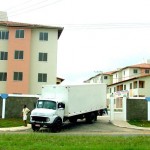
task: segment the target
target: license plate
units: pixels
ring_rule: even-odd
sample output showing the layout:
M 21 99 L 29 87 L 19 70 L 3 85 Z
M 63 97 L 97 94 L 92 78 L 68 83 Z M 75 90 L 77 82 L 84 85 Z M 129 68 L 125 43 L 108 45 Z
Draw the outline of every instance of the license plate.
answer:
M 36 127 L 40 127 L 40 124 L 35 124 Z

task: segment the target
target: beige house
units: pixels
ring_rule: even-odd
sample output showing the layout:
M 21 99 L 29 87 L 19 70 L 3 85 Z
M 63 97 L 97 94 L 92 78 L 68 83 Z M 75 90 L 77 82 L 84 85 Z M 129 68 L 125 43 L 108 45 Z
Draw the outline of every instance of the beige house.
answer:
M 150 95 L 150 63 L 140 63 L 142 64 L 138 64 L 125 67 L 117 70 L 118 71 L 113 71 L 108 73 L 99 74 L 85 81 L 86 82 L 93 83 L 91 82 L 101 83 L 101 81 L 102 81 L 107 84 L 107 99 L 109 100 L 111 95 L 115 96 L 116 97 L 115 102 L 115 107 L 118 108 L 122 108 L 122 98 L 118 95 L 125 94 L 129 97 L 149 97 Z M 108 78 L 107 80 L 98 80 L 100 79 L 106 75 L 107 74 L 108 76 Z M 109 78 L 111 80 L 108 80 Z
M 106 83 L 107 85 L 112 84 L 113 76 L 113 72 L 115 71 L 112 71 L 103 73 L 102 72 L 92 77 L 87 80 L 83 81 L 86 83 Z

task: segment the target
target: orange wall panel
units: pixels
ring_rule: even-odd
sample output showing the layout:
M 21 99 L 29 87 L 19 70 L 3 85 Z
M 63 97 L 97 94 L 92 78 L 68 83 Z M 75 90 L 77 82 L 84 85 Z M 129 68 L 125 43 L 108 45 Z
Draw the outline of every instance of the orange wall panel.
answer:
M 30 50 L 31 40 L 31 29 L 27 29 L 12 27 L 10 28 L 9 29 L 9 33 L 8 50 L 8 66 L 7 70 L 8 75 L 7 80 L 7 93 L 20 93 L 27 94 L 29 91 L 29 79 L 30 61 L 30 54 L 31 48 Z M 14 59 L 15 50 L 19 50 L 24 51 L 24 55 L 22 60 Z M 15 81 L 13 80 L 14 74 L 14 72 L 23 72 L 23 80 L 21 81 Z M 24 31 L 24 38 L 15 38 L 15 34 L 17 29 L 23 29 Z

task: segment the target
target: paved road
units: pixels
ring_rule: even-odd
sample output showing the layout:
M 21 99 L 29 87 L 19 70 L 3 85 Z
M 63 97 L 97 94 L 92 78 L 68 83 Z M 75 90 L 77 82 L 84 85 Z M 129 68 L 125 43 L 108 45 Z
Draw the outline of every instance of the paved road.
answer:
M 73 134 L 92 135 L 150 135 L 150 130 L 143 130 L 131 129 L 118 127 L 109 122 L 109 117 L 107 116 L 101 116 L 103 117 L 98 117 L 98 121 L 92 124 L 88 124 L 84 121 L 86 120 L 80 121 L 79 121 L 75 124 L 69 123 L 69 122 L 64 124 L 64 125 L 61 132 L 57 134 Z M 37 133 L 41 132 L 46 133 L 50 133 L 50 131 L 46 129 L 42 129 Z M 33 132 L 32 129 L 30 129 L 24 132 L 31 133 Z

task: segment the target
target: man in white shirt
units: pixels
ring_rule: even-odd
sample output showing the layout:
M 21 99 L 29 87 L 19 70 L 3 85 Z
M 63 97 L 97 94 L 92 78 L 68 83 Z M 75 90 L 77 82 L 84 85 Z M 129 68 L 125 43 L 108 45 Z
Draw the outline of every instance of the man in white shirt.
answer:
M 27 125 L 27 115 L 30 111 L 26 106 L 25 104 L 24 107 L 22 111 L 23 120 L 25 124 L 26 127 Z

